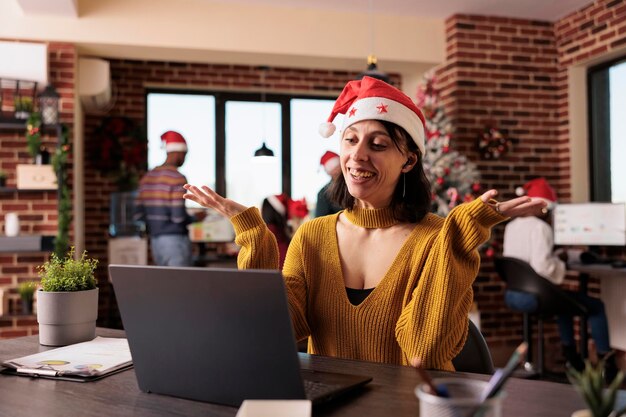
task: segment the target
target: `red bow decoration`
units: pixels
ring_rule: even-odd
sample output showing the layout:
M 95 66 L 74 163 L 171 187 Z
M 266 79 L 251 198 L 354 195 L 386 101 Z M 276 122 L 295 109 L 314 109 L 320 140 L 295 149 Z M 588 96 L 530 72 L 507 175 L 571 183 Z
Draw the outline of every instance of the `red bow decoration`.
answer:
M 308 214 L 308 209 L 305 198 L 298 200 L 292 200 L 288 201 L 288 218 L 305 218 Z

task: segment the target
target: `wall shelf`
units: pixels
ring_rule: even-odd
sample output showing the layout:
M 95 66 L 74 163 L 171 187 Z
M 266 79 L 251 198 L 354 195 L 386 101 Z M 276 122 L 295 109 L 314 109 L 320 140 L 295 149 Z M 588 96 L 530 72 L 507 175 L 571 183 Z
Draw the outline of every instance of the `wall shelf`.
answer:
M 15 187 L 0 187 L 0 194 L 16 193 L 31 193 L 36 192 L 34 193 L 45 192 L 57 192 L 57 189 L 19 189 Z
M 54 250 L 54 242 L 55 236 L 33 235 L 22 235 L 18 236 L 0 236 L 0 252 L 3 253 L 30 252 L 48 252 Z

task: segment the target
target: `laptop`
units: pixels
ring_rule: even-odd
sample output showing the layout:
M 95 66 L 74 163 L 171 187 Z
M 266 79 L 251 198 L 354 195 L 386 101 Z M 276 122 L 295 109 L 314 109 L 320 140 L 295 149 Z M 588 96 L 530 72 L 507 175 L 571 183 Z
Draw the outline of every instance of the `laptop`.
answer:
M 246 399 L 310 399 L 315 405 L 370 382 L 372 377 L 301 370 L 282 275 L 278 270 L 245 270 L 218 268 L 166 267 L 126 265 L 109 265 L 109 271 L 130 349 L 139 387 L 143 391 L 215 403 L 238 406 Z

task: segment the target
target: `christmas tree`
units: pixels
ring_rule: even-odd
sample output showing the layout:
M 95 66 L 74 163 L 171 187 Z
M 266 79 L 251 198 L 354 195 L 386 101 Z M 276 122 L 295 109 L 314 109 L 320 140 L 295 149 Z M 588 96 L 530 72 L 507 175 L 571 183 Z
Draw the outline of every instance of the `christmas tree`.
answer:
M 479 173 L 474 165 L 466 157 L 451 149 L 450 143 L 453 131 L 452 126 L 446 115 L 435 84 L 436 79 L 433 71 L 429 71 L 424 76 L 418 87 L 417 96 L 417 106 L 422 110 L 426 120 L 425 131 L 426 135 L 425 154 L 423 158 L 423 163 L 426 174 L 431 183 L 432 193 L 433 212 L 445 216 L 454 207 L 463 202 L 473 200 L 477 192 L 481 189 Z

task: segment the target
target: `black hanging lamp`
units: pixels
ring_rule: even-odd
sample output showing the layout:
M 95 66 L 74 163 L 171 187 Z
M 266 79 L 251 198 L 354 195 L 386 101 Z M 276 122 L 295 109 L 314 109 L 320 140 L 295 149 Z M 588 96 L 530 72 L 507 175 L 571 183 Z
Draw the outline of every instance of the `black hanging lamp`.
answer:
M 367 61 L 368 65 L 366 70 L 358 74 L 356 79 L 359 80 L 366 76 L 367 76 L 381 80 L 387 83 L 390 83 L 390 79 L 387 74 L 378 70 L 377 65 L 377 60 L 376 55 L 370 54 Z
M 265 108 L 264 106 L 266 102 L 265 91 L 265 75 L 269 67 L 263 66 L 259 68 L 261 71 L 261 90 L 262 116 L 262 121 L 263 137 L 265 137 Z M 274 153 L 271 149 L 267 147 L 265 141 L 263 141 L 262 146 L 254 152 L 254 157 L 274 157 Z
M 385 82 L 390 83 L 390 79 L 387 74 L 378 70 L 377 63 L 377 56 L 373 53 L 375 45 L 375 29 L 376 29 L 374 21 L 373 4 L 373 0 L 369 0 L 369 17 L 370 39 L 370 51 L 373 51 L 368 55 L 367 62 L 367 69 L 357 75 L 356 79 L 361 80 L 365 76 L 367 76 L 381 80 Z
M 254 156 L 257 157 L 274 157 L 274 152 L 270 149 L 267 147 L 265 142 L 263 142 L 262 146 L 258 149 L 255 151 Z

